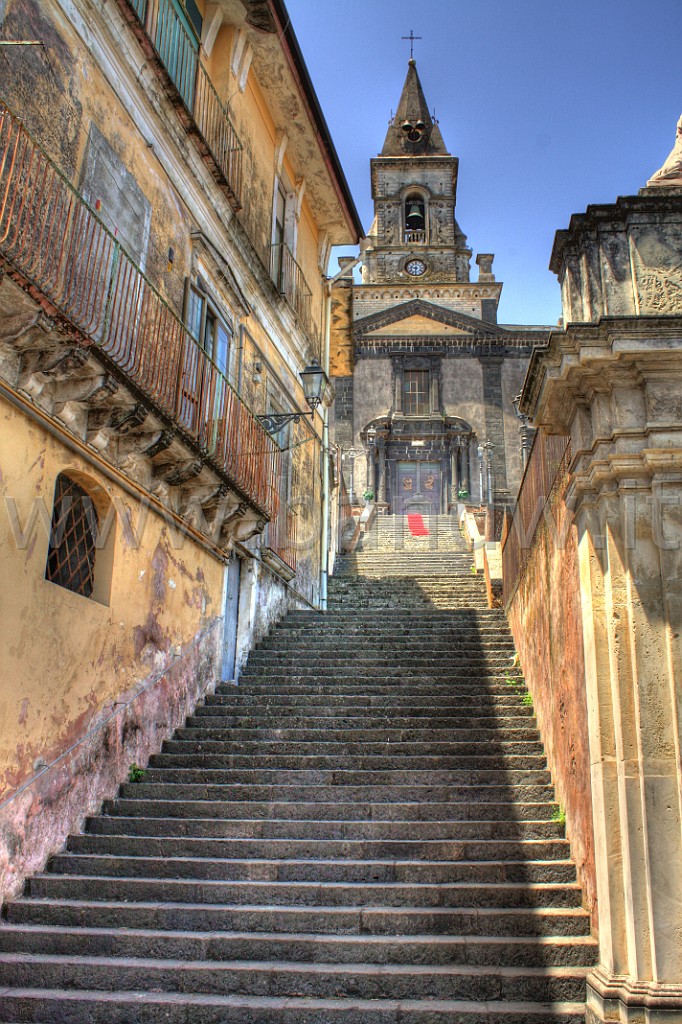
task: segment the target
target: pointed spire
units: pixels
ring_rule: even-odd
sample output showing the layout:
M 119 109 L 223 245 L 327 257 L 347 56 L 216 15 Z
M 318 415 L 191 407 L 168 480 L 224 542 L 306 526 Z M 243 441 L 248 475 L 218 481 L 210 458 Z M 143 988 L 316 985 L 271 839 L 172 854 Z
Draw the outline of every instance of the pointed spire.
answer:
M 387 133 L 381 156 L 449 155 L 438 126 L 434 121 L 429 111 L 416 67 L 416 62 L 412 57 L 408 63 L 407 75 L 398 107 Z

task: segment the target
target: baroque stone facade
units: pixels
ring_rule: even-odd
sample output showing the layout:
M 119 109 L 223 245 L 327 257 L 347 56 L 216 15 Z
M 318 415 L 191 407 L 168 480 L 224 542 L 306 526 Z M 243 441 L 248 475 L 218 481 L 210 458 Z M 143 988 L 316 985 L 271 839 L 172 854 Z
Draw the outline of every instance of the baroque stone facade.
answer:
M 458 501 L 511 501 L 522 474 L 520 423 L 513 409 L 533 347 L 547 338 L 548 329 L 501 326 L 496 319 L 502 285 L 494 279 L 492 253 L 477 255 L 478 279 L 471 281 L 470 262 L 473 253 L 456 219 L 458 158 L 450 154 L 428 109 L 414 60 L 410 60 L 403 92 L 380 155 L 370 162 L 375 216 L 363 257 L 362 283 L 354 283 L 350 268 L 335 287 L 332 316 L 332 373 L 343 399 L 335 409 L 335 440 L 345 452 L 346 483 L 355 500 L 370 491 L 385 512 L 448 513 Z
M 682 920 L 678 895 L 682 864 L 680 725 L 682 718 L 682 555 L 682 297 L 676 287 L 682 262 L 682 194 L 677 188 L 647 188 L 610 206 L 590 207 L 557 236 L 552 265 L 561 280 L 565 320 L 581 320 L 553 333 L 546 349 L 533 355 L 520 406 L 545 433 L 570 437 L 570 453 L 564 499 L 575 526 L 583 658 L 548 675 L 549 686 L 557 687 L 580 666 L 579 686 L 586 699 L 585 730 L 588 736 L 600 955 L 599 965 L 588 977 L 587 1023 L 682 1021 Z M 554 563 L 566 567 L 567 554 L 558 552 Z M 524 600 L 532 595 L 526 579 Z

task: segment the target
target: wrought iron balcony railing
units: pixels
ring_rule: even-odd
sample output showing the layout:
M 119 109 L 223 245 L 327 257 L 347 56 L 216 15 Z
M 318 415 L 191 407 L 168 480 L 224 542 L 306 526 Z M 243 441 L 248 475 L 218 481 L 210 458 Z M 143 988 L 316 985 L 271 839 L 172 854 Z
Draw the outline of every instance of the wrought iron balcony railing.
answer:
M 129 381 L 198 446 L 215 469 L 269 518 L 278 513 L 279 448 L 224 376 L 107 228 L 30 136 L 19 120 L 0 102 L 0 259 L 46 298 L 86 339 L 104 353 Z
M 297 524 L 298 518 L 297 514 L 290 505 L 281 502 L 278 513 L 268 525 L 267 530 L 267 547 L 272 551 L 295 573 L 297 569 Z
M 199 135 L 200 149 L 213 160 L 216 180 L 227 188 L 235 210 L 241 207 L 242 173 L 242 147 L 228 114 L 220 99 L 200 58 L 198 42 L 183 22 L 175 0 L 119 0 L 120 5 L 134 12 L 136 18 L 131 22 L 146 50 L 151 43 L 152 54 L 162 66 L 174 93 L 181 102 L 178 112 L 188 128 Z
M 312 316 L 312 293 L 301 268 L 287 245 L 283 243 L 271 245 L 271 275 L 278 289 L 285 297 L 298 316 L 305 331 L 312 336 L 313 331 Z

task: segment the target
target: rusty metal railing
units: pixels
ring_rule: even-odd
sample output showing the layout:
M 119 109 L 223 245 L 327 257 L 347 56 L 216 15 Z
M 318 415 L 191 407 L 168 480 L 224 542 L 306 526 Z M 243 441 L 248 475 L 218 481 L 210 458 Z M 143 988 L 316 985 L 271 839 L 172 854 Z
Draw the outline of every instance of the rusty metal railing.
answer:
M 198 131 L 238 206 L 241 201 L 242 177 L 242 147 L 228 114 L 218 95 L 200 58 L 198 42 L 184 25 L 172 0 L 121 0 L 134 11 L 145 34 Z
M 535 436 L 521 484 L 517 500 L 507 534 L 503 541 L 502 555 L 505 605 L 511 598 L 523 574 L 533 546 L 538 526 L 554 490 L 566 476 L 571 458 L 570 438 L 566 436 L 546 435 L 540 429 Z
M 295 510 L 288 504 L 281 502 L 278 514 L 268 525 L 267 546 L 295 573 L 297 569 L 297 528 L 298 516 Z
M 72 324 L 124 373 L 126 377 L 203 450 L 210 463 L 270 518 L 278 512 L 279 449 L 224 376 L 107 228 L 30 136 L 19 120 L 0 102 L 0 257 L 41 293 Z
M 271 245 L 271 274 L 279 290 L 285 297 L 297 314 L 306 332 L 311 336 L 313 331 L 312 316 L 312 293 L 301 268 L 286 243 Z

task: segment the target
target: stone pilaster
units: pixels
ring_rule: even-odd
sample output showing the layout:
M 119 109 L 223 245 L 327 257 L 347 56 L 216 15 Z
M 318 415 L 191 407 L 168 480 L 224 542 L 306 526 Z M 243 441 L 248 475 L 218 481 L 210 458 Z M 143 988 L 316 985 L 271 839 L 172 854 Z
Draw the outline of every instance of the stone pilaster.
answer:
M 479 360 L 483 371 L 483 391 L 484 395 L 486 439 L 494 444 L 491 457 L 491 465 L 495 491 L 496 495 L 507 495 L 506 456 L 504 419 L 502 392 L 502 372 L 503 356 L 480 356 Z

